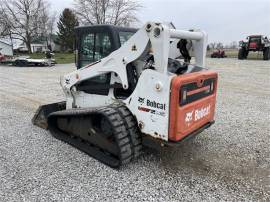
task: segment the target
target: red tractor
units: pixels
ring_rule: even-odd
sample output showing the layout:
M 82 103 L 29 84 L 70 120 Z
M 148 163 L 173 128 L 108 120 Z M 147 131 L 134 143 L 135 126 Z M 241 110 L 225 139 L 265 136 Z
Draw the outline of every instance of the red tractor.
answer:
M 228 56 L 225 55 L 225 51 L 223 50 L 218 49 L 211 54 L 211 58 L 225 58 Z
M 263 53 L 263 59 L 265 60 L 269 60 L 270 58 L 270 40 L 267 36 L 259 35 L 252 35 L 247 37 L 247 42 L 241 41 L 239 43 L 240 48 L 238 54 L 238 59 L 242 60 L 247 58 L 249 51 L 254 51 L 252 52 L 258 51 L 262 51 Z

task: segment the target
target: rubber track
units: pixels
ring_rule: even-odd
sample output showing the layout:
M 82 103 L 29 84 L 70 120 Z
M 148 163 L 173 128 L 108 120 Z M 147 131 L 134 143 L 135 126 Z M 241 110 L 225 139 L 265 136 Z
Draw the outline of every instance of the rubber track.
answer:
M 129 163 L 133 158 L 138 156 L 141 152 L 141 140 L 138 132 L 137 125 L 134 118 L 132 120 L 132 116 L 129 111 L 125 106 L 114 105 L 110 105 L 110 106 L 98 108 L 68 109 L 69 110 L 58 111 L 50 114 L 48 118 L 48 128 L 54 137 L 74 146 L 79 149 L 85 152 L 89 155 L 95 158 L 105 164 L 116 169 L 122 165 Z M 113 156 L 104 151 L 98 147 L 77 136 L 73 134 L 67 134 L 57 128 L 56 121 L 58 117 L 70 117 L 93 116 L 93 119 L 95 115 L 102 115 L 108 120 L 112 127 L 114 137 L 117 145 L 119 149 L 119 153 L 118 157 Z M 131 136 L 135 134 L 132 138 Z
M 125 126 L 128 130 L 129 135 L 131 143 L 132 143 L 132 148 L 133 158 L 135 159 L 139 157 L 141 155 L 142 151 L 142 137 L 135 118 L 132 114 L 127 107 L 120 103 L 114 103 L 113 105 L 120 114 L 125 121 Z

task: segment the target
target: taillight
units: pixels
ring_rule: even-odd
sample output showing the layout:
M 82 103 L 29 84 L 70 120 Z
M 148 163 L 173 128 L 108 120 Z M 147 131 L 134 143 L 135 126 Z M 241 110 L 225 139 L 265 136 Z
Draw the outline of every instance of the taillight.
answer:
M 210 87 L 210 92 L 213 92 L 214 90 L 214 81 L 212 81 Z
M 185 103 L 187 95 L 187 90 L 185 88 L 183 91 L 182 97 L 183 95 L 182 99 Z

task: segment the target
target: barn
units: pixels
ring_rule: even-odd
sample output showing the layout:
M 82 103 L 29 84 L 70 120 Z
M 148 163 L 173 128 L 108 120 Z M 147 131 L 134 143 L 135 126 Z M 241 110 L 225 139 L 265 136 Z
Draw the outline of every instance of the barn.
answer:
M 11 45 L 8 43 L 4 41 L 1 41 L 0 39 L 0 52 L 2 55 L 9 56 L 13 56 L 13 52 L 12 45 Z

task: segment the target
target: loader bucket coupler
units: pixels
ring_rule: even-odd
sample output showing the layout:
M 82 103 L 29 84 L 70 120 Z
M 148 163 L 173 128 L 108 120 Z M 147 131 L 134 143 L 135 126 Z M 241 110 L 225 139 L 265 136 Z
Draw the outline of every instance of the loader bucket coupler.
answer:
M 59 102 L 55 103 L 44 105 L 39 106 L 39 107 L 35 113 L 34 117 L 32 119 L 32 124 L 44 129 L 48 129 L 48 126 L 47 119 L 49 115 L 50 114 L 57 111 L 64 110 L 66 107 L 66 102 Z

